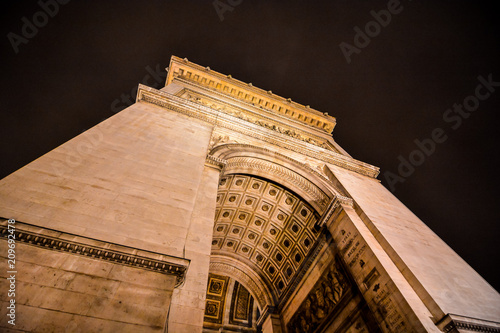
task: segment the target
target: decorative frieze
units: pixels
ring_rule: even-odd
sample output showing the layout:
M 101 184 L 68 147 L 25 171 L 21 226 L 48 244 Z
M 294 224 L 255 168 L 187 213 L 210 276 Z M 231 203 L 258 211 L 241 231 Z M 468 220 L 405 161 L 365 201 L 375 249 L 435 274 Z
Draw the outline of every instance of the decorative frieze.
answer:
M 274 136 L 269 135 L 262 130 L 257 132 L 252 126 L 257 126 L 237 118 L 233 117 L 234 121 L 228 121 L 228 119 L 218 119 L 218 113 L 208 107 L 191 102 L 176 96 L 147 87 L 143 85 L 139 85 L 137 100 L 138 102 L 142 101 L 186 115 L 245 135 L 313 158 L 328 163 L 374 178 L 379 174 L 379 168 L 343 155 L 333 151 L 311 145 L 307 146 L 307 143 L 290 137 L 278 133 Z M 225 117 L 232 117 L 228 115 Z
M 491 327 L 483 325 L 469 323 L 465 322 L 457 321 L 452 321 L 452 322 L 445 326 L 444 328 L 444 332 L 446 333 L 450 333 L 461 332 L 458 330 L 463 330 L 479 332 L 490 333 L 498 333 L 500 332 L 500 328 Z
M 332 147 L 327 144 L 326 140 L 314 138 L 298 130 L 292 129 L 284 125 L 265 117 L 256 116 L 255 113 L 251 113 L 241 108 L 236 107 L 220 101 L 215 101 L 212 99 L 190 91 L 186 91 L 180 96 L 194 102 L 235 117 L 257 125 L 297 139 L 326 149 L 332 149 Z

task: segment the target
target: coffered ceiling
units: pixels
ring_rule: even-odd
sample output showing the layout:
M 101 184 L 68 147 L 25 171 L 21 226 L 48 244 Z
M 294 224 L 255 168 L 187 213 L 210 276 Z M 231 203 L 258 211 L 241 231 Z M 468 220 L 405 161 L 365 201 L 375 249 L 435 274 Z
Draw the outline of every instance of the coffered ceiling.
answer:
M 318 231 L 314 227 L 318 217 L 312 207 L 298 196 L 279 185 L 257 177 L 236 174 L 222 177 L 219 186 L 212 247 L 212 254 L 229 256 L 238 260 L 250 267 L 265 280 L 277 297 L 281 296 L 286 289 L 291 283 L 311 251 L 319 235 Z

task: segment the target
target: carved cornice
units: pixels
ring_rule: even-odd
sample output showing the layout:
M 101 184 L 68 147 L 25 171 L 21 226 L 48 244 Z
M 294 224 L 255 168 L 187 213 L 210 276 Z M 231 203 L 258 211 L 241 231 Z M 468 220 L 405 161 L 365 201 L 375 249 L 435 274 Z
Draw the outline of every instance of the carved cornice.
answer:
M 267 135 L 264 135 L 252 129 L 246 129 L 240 126 L 236 126 L 229 123 L 222 123 L 220 120 L 216 125 L 263 141 L 291 151 L 311 157 L 321 161 L 326 162 L 363 175 L 373 178 L 377 177 L 379 173 L 379 168 L 343 155 L 336 153 L 333 151 L 324 149 L 320 147 L 316 147 L 316 149 L 310 149 L 302 145 L 293 142 L 293 138 L 281 140 L 277 138 L 273 138 Z
M 206 157 L 205 164 L 206 166 L 217 169 L 217 170 L 221 171 L 223 170 L 227 163 L 227 161 L 223 159 L 216 157 L 213 156 L 209 154 Z
M 221 93 L 229 97 L 235 98 L 250 105 L 260 107 L 267 112 L 274 114 L 279 114 L 301 122 L 305 124 L 319 129 L 327 133 L 331 133 L 336 123 L 335 118 L 327 115 L 311 108 L 273 94 L 271 91 L 265 91 L 259 88 L 255 87 L 250 83 L 245 83 L 238 80 L 234 79 L 229 75 L 224 75 L 188 61 L 187 59 L 181 59 L 172 55 L 167 78 L 166 86 L 175 79 L 181 79 L 192 83 L 202 88 Z
M 192 102 L 187 101 L 178 97 L 171 95 L 143 85 L 139 84 L 136 102 L 142 101 L 189 116 L 204 121 L 215 124 L 217 116 L 208 112 L 199 112 L 203 110 L 199 106 Z
M 338 204 L 346 205 L 352 208 L 353 206 L 353 199 L 349 198 L 349 197 L 338 195 L 336 198 L 336 200 L 340 203 Z
M 199 87 L 191 82 L 176 78 L 175 81 L 181 84 L 184 88 L 174 94 L 175 96 L 180 97 L 187 91 L 192 92 L 201 96 L 210 97 L 210 99 L 239 110 L 243 110 L 264 117 L 264 119 L 269 119 L 278 121 L 280 123 L 286 123 L 304 133 L 318 139 L 321 141 L 326 137 L 330 137 L 331 135 L 311 126 L 278 114 L 266 114 L 261 107 L 256 107 L 252 105 L 249 105 L 236 99 L 215 91 L 201 91 L 195 90 Z M 338 153 L 342 153 L 336 149 L 331 143 L 327 141 L 329 148 Z
M 469 323 L 465 322 L 457 321 L 453 321 L 446 325 L 443 330 L 445 333 L 449 333 L 460 332 L 457 330 L 463 330 L 479 332 L 495 333 L 499 333 L 500 332 L 500 328 L 496 328 L 483 325 Z
M 227 164 L 225 168 L 225 173 L 229 173 L 235 169 L 239 170 L 247 168 L 251 169 L 264 171 L 266 173 L 270 173 L 274 175 L 278 178 L 292 183 L 309 195 L 319 206 L 324 208 L 327 204 L 329 200 L 328 196 L 324 193 L 315 185 L 305 178 L 290 170 L 277 164 L 266 161 L 261 159 L 248 157 L 235 157 L 227 160 Z
M 60 232 L 55 230 L 41 228 L 16 220 L 14 232 L 16 242 L 51 250 L 68 253 L 136 268 L 174 276 L 176 277 L 176 288 L 184 282 L 189 264 L 189 260 L 181 258 L 172 257 L 105 242 L 95 240 Z M 0 233 L 0 237 L 6 238 L 10 233 L 6 224 L 7 219 L 1 218 Z M 58 233 L 58 237 L 50 236 L 45 233 L 49 233 L 53 234 Z M 74 241 L 67 238 L 77 237 L 79 241 Z M 139 255 L 129 252 L 139 252 L 145 255 Z M 123 249 L 124 251 L 112 249 L 110 247 Z
M 438 327 L 442 327 L 443 332 L 448 333 L 457 333 L 461 331 L 460 330 L 490 333 L 500 333 L 500 323 L 462 316 L 452 314 L 448 314 L 436 324 Z
M 141 101 L 155 105 L 222 127 L 269 143 L 316 159 L 328 163 L 374 178 L 379 174 L 379 168 L 326 149 L 309 144 L 283 134 L 272 131 L 244 121 L 233 116 L 225 115 L 225 118 L 220 117 L 220 112 L 210 108 L 152 88 L 140 84 L 138 89 L 137 102 Z

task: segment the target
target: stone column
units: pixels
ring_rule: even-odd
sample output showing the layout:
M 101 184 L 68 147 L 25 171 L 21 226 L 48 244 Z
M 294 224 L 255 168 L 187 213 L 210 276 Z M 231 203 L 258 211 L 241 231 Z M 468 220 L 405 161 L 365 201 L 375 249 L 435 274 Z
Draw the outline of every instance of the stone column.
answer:
M 224 161 L 208 156 L 205 165 L 196 198 L 196 202 L 192 213 L 186 237 L 184 258 L 191 260 L 184 285 L 174 290 L 172 301 L 167 321 L 167 332 L 183 333 L 202 332 L 209 267 L 217 191 L 220 173 L 224 165 Z

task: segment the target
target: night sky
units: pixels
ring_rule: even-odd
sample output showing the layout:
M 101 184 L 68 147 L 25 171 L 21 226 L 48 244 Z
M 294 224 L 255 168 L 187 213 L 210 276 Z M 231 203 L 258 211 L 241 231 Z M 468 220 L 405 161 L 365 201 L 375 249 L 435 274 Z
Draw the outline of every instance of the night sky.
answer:
M 500 84 L 479 88 L 480 100 L 474 96 L 481 79 L 500 82 L 499 12 L 487 2 L 475 1 L 402 0 L 399 7 L 393 7 L 390 1 L 277 1 L 219 0 L 217 12 L 213 1 L 74 1 L 59 6 L 56 14 L 51 4 L 52 17 L 40 13 L 43 7 L 36 1 L 11 2 L 2 12 L 1 110 L 0 123 L 2 129 L 0 179 L 110 116 L 126 105 L 127 96 L 135 96 L 134 88 L 150 73 L 167 67 L 171 55 L 182 57 L 261 88 L 335 116 L 338 120 L 333 138 L 354 157 L 381 168 L 380 180 L 388 188 L 387 171 L 397 176 L 400 159 L 412 159 L 419 165 L 394 184 L 394 194 L 418 216 L 493 286 L 500 290 L 499 256 L 498 190 L 500 186 L 496 161 L 500 136 L 498 129 L 500 97 Z M 418 152 L 417 140 L 428 144 L 435 130 L 441 129 L 440 139 L 428 156 Z M 387 10 L 389 5 L 393 11 L 390 21 L 381 15 L 385 28 L 369 23 L 380 10 Z M 159 89 L 164 83 L 164 76 L 155 75 L 146 84 Z M 356 26 L 363 32 L 368 22 L 369 42 L 360 37 L 355 42 Z M 447 111 L 465 100 L 472 111 Z M 341 43 L 350 52 L 349 63 L 341 48 Z

